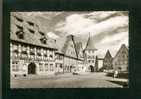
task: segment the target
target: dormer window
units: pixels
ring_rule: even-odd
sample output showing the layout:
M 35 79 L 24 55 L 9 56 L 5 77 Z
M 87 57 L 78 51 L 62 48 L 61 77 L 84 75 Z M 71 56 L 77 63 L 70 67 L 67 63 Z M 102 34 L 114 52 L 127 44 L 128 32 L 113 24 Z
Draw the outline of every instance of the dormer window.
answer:
M 16 20 L 20 22 L 23 22 L 23 19 L 19 18 L 16 16 L 15 15 Z
M 24 36 L 23 27 L 22 27 L 18 25 L 15 26 L 19 29 L 18 30 L 16 33 L 17 37 L 20 39 L 24 39 Z
M 23 30 L 20 30 L 16 32 L 17 37 L 20 39 L 24 39 L 24 34 Z
M 23 27 L 22 26 L 16 25 L 16 26 L 19 30 L 23 30 Z
M 34 30 L 30 29 L 28 29 L 30 33 L 34 34 L 36 32 Z
M 27 22 L 30 26 L 34 26 L 34 23 L 29 21 Z
M 42 44 L 46 44 L 47 42 L 47 38 L 45 36 L 40 39 L 40 40 Z
M 43 36 L 46 35 L 42 32 L 38 32 Z

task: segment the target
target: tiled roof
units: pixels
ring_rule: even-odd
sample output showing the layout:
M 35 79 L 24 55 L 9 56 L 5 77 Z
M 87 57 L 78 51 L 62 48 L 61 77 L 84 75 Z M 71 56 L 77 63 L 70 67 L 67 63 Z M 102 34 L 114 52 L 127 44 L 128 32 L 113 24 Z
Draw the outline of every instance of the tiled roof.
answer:
M 58 52 L 63 54 L 65 54 L 66 50 L 67 50 L 68 43 L 69 41 L 72 41 L 74 45 L 74 49 L 78 58 L 79 58 L 80 52 L 83 50 L 81 49 L 82 48 L 82 45 L 81 44 L 83 44 L 78 39 L 76 36 L 68 35 L 67 37 L 61 37 L 61 38 L 59 38 L 56 40 L 56 45 L 58 49 Z M 83 54 L 82 57 L 83 57 Z M 81 43 L 81 44 L 80 44 Z
M 104 60 L 106 58 L 112 58 L 112 57 L 109 50 L 106 52 L 105 58 L 104 56 Z
M 12 12 L 11 15 L 11 28 L 10 35 L 10 39 L 13 40 L 21 42 L 30 44 L 39 46 L 44 47 L 55 49 L 56 49 L 55 41 L 47 36 L 45 30 L 46 32 L 45 28 L 46 27 L 44 27 L 39 24 L 38 23 L 35 19 L 30 17 L 31 16 L 22 15 L 22 13 Z M 29 22 L 33 23 L 37 26 L 37 30 L 36 28 L 35 33 L 31 33 L 27 31 L 25 31 L 23 31 L 24 33 L 24 39 L 19 39 L 15 32 L 16 30 L 15 26 L 13 25 L 17 25 L 15 23 L 16 21 L 12 19 L 12 17 L 14 18 L 18 18 L 24 21 L 26 21 L 22 24 L 24 29 L 25 27 L 26 29 L 27 30 L 28 28 L 29 27 L 24 25 L 27 25 L 24 23 Z M 43 37 L 47 38 L 47 42 L 48 43 L 44 44 L 39 40 Z
M 125 44 L 122 44 L 120 48 L 114 57 L 115 60 L 116 56 L 117 58 L 119 54 L 122 54 L 122 50 L 123 51 L 127 52 L 125 53 L 128 54 L 128 49 Z

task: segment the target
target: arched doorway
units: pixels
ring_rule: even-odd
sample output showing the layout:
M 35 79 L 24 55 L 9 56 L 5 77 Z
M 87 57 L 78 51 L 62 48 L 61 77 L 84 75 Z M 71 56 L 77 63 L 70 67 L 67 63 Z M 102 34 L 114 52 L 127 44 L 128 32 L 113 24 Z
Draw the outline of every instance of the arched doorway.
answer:
M 31 62 L 28 66 L 28 74 L 36 74 L 36 64 L 32 62 L 32 64 Z
M 90 68 L 90 72 L 94 72 L 94 68 L 91 64 L 89 67 Z

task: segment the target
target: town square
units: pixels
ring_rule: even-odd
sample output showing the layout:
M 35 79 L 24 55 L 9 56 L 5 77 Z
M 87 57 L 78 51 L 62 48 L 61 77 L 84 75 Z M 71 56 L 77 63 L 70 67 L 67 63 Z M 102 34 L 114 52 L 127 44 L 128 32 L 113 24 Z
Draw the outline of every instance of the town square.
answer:
M 49 11 L 51 12 L 11 12 L 10 15 L 10 72 L 10 87 L 13 88 L 125 88 L 129 87 L 129 81 L 128 77 L 129 73 L 128 66 L 128 53 L 129 49 L 128 40 L 128 11 L 97 11 L 91 12 L 87 11 L 71 12 L 67 12 L 63 11 L 57 12 Z

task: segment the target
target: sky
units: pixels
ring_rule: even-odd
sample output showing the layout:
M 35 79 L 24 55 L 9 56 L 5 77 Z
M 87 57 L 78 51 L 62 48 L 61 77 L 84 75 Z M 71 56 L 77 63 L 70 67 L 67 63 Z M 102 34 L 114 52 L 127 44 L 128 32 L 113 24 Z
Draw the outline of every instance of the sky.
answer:
M 128 12 L 126 11 L 78 11 L 70 12 L 72 11 L 64 12 L 66 11 L 62 11 L 60 12 L 24 12 L 27 16 L 34 17 L 37 21 L 38 19 L 39 24 L 44 27 L 47 34 L 50 38 L 57 39 L 61 40 L 64 37 L 71 34 L 72 34 L 80 39 L 79 40 L 83 43 L 83 48 L 85 48 L 86 42 L 87 42 L 89 33 L 90 33 L 91 38 L 93 41 L 93 43 L 98 50 L 97 49 L 96 54 L 100 57 L 104 57 L 106 53 L 107 50 L 109 50 L 112 56 L 115 56 L 116 53 L 122 44 L 125 44 L 128 48 L 128 29 L 129 25 L 128 16 Z

